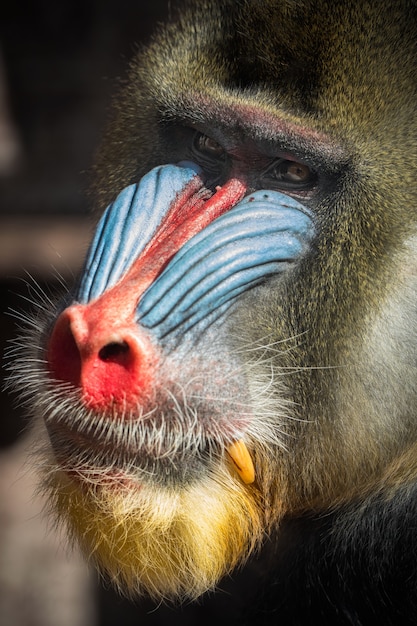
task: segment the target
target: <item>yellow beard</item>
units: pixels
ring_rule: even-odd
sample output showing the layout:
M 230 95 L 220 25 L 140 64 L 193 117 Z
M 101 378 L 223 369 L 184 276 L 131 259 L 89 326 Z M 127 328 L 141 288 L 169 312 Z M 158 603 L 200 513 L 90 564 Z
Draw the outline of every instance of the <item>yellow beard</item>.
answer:
M 90 556 L 104 574 L 126 595 L 148 594 L 155 598 L 195 598 L 214 586 L 221 577 L 242 561 L 260 540 L 262 523 L 260 510 L 255 501 L 253 489 L 244 485 L 230 473 L 230 469 L 219 465 L 215 472 L 195 484 L 170 489 L 144 484 L 136 486 L 103 480 L 94 485 L 69 478 L 67 474 L 58 469 L 48 481 L 53 490 L 56 508 L 60 517 L 65 519 L 73 536 L 78 539 L 86 554 Z

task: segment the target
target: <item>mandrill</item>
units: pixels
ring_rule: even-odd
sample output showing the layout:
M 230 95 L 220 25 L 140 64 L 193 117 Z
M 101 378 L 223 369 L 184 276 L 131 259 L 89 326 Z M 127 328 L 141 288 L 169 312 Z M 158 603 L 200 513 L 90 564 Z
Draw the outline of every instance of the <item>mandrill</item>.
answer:
M 33 329 L 12 366 L 11 379 L 35 419 L 45 425 L 43 484 L 56 514 L 92 561 L 125 594 L 183 601 L 197 598 L 254 556 L 268 537 L 268 560 L 259 583 L 258 605 L 246 608 L 250 624 L 417 624 L 417 2 L 411 1 L 208 0 L 187 3 L 175 21 L 159 29 L 148 46 L 132 62 L 94 168 L 94 201 L 99 221 L 79 281 L 64 300 L 31 322 Z

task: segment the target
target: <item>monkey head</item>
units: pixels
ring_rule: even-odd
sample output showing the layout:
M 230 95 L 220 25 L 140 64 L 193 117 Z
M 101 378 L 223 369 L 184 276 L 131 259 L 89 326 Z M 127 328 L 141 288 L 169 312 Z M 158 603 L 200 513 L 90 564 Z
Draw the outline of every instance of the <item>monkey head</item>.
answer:
M 417 440 L 415 419 L 416 326 L 415 140 L 409 125 L 416 89 L 410 58 L 415 43 L 405 5 L 396 9 L 397 22 L 385 19 L 392 6 L 371 15 L 364 3 L 268 2 L 202 2 L 164 29 L 133 62 L 97 165 L 96 204 L 103 211 L 78 284 L 37 326 L 34 354 L 19 358 L 13 375 L 32 412 L 44 421 L 48 435 L 44 481 L 56 509 L 92 560 L 126 593 L 148 593 L 156 597 L 197 597 L 248 557 L 283 517 L 328 511 L 344 503 L 359 501 L 375 490 L 396 490 Z M 407 164 L 393 139 L 394 135 L 409 147 Z M 401 30 L 402 49 L 395 45 Z

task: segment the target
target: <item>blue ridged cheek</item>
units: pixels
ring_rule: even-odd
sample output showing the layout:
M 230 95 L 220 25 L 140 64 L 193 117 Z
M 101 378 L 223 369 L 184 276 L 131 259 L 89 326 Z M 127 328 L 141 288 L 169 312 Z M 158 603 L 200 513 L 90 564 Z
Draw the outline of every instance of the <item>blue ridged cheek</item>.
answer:
M 188 241 L 144 294 L 138 306 L 138 322 L 149 329 L 162 343 L 186 332 L 197 325 L 199 333 L 225 311 L 237 296 L 265 280 L 269 276 L 283 272 L 305 252 L 314 234 L 314 227 L 311 214 L 303 205 L 279 192 L 262 190 L 251 194 Z
M 159 166 L 144 176 L 138 184 L 133 184 L 124 189 L 117 198 L 105 211 L 98 225 L 87 256 L 81 281 L 77 294 L 77 300 L 81 303 L 87 303 L 103 294 L 106 290 L 115 285 L 138 257 L 151 239 L 170 207 L 181 191 L 194 177 L 199 171 L 198 166 L 184 161 L 184 167 L 172 165 Z

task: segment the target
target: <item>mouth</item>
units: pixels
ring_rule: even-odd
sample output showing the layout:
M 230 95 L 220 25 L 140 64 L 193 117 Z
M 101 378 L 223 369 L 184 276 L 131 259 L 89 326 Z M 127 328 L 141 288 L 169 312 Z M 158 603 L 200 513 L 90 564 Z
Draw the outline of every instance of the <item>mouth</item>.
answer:
M 237 439 L 231 443 L 208 440 L 206 445 L 194 445 L 175 450 L 164 442 L 144 444 L 137 449 L 122 447 L 115 448 L 109 440 L 113 438 L 124 438 L 126 429 L 118 426 L 118 433 L 112 435 L 109 427 L 107 436 L 101 440 L 92 434 L 79 431 L 62 422 L 51 422 L 47 427 L 51 444 L 60 467 L 73 479 L 79 482 L 98 485 L 102 484 L 138 488 L 144 482 L 181 485 L 199 478 L 215 463 L 226 464 L 246 486 L 255 482 L 255 469 L 253 459 L 243 438 Z
M 203 401 L 197 394 L 198 382 L 193 382 L 194 391 L 175 393 L 168 388 L 159 391 L 152 401 L 134 409 L 116 403 L 105 411 L 98 411 L 86 406 L 75 388 L 68 396 L 68 387 L 57 382 L 49 381 L 47 385 L 49 401 L 53 392 L 56 402 L 49 402 L 49 409 L 44 418 L 52 448 L 59 466 L 71 476 L 88 483 L 129 483 L 139 485 L 146 483 L 181 486 L 200 480 L 202 476 L 213 471 L 218 464 L 225 466 L 232 475 L 248 486 L 255 481 L 254 463 L 245 440 L 250 441 L 247 434 L 250 418 L 242 410 L 243 404 L 231 398 L 209 399 L 206 395 Z

